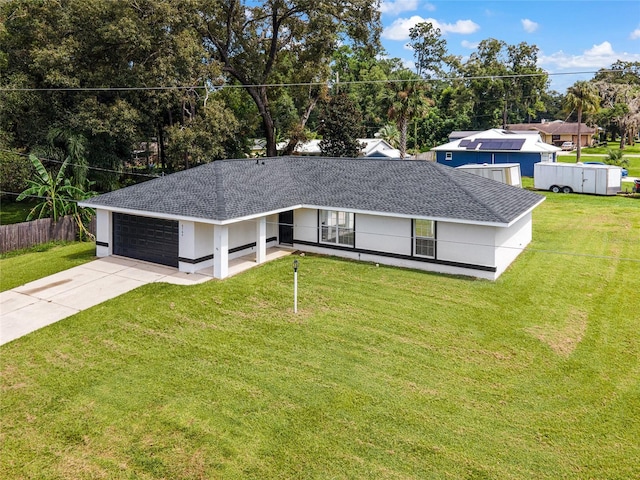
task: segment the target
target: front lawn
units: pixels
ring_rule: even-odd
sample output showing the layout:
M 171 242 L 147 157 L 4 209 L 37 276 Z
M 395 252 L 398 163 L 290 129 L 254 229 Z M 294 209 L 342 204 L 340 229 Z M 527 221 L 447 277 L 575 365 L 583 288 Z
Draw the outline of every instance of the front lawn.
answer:
M 87 262 L 95 259 L 95 242 L 76 242 L 70 243 L 52 242 L 21 250 L 0 254 L 0 292 L 11 289 L 24 284 Z
M 629 197 L 547 194 L 547 200 L 534 213 L 534 243 L 496 283 L 312 256 L 299 257 L 299 314 L 292 314 L 292 258 L 273 262 L 229 279 L 188 287 L 152 283 L 0 347 L 2 434 L 0 472 L 1 478 L 137 478 L 228 479 L 315 478 L 624 479 L 640 477 L 640 316 L 640 201 Z
M 618 150 L 620 146 L 620 142 L 619 141 L 615 142 L 607 142 L 607 146 L 595 147 L 583 147 L 582 152 L 589 154 L 589 153 L 598 154 L 607 154 L 608 149 Z M 640 155 L 640 143 L 637 143 L 633 145 L 626 145 L 623 150 L 625 154 L 635 154 Z

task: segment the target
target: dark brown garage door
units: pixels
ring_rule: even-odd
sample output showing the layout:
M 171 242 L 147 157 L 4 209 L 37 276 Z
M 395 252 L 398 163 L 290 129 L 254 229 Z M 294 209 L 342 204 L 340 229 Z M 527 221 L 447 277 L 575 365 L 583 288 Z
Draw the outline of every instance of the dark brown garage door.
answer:
M 113 213 L 113 254 L 178 268 L 178 221 L 168 220 Z

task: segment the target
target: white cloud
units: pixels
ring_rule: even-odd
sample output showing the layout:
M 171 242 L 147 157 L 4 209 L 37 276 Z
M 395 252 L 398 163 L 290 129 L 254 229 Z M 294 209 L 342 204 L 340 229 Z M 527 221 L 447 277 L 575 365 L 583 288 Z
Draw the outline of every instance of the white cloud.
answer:
M 529 19 L 522 19 L 521 22 L 523 27 L 526 32 L 531 33 L 535 32 L 538 28 L 539 24 Z
M 380 5 L 380 11 L 384 14 L 397 15 L 402 12 L 411 11 L 417 10 L 418 6 L 418 0 L 383 0 Z
M 478 24 L 470 20 L 459 20 L 455 23 L 442 23 L 432 18 L 425 18 L 418 16 L 413 16 L 409 18 L 397 18 L 389 27 L 385 28 L 382 34 L 383 38 L 391 40 L 407 40 L 409 37 L 409 30 L 419 23 L 428 22 L 432 24 L 434 28 L 439 28 L 443 35 L 448 33 L 467 34 L 474 33 L 480 28 Z
M 636 53 L 619 52 L 615 52 L 610 42 L 605 41 L 598 45 L 594 45 L 591 49 L 586 50 L 580 55 L 574 55 L 568 54 L 561 50 L 550 55 L 540 54 L 538 64 L 542 66 L 549 66 L 554 67 L 559 70 L 566 70 L 578 68 L 583 69 L 592 69 L 607 68 L 617 60 L 632 61 L 640 61 L 640 54 Z
M 630 35 L 630 39 L 634 40 L 639 39 L 640 39 L 640 28 L 636 28 Z
M 415 61 L 402 58 L 402 63 L 403 67 L 411 70 L 415 71 L 416 66 L 415 65 Z
M 461 43 L 461 46 L 465 48 L 474 50 L 478 47 L 479 43 L 480 42 L 471 42 L 467 40 L 463 40 Z

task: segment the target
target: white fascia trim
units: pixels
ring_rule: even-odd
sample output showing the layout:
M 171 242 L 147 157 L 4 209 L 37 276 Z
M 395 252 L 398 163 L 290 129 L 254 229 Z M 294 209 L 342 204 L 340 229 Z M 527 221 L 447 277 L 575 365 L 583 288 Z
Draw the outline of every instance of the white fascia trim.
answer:
M 520 219 L 529 214 L 543 202 L 547 199 L 545 198 L 547 197 L 541 196 L 540 200 L 533 206 L 521 214 L 509 223 L 504 226 L 509 227 L 519 221 Z
M 113 212 L 139 216 L 181 221 L 190 221 L 207 224 L 218 225 L 227 225 L 244 221 L 253 220 L 286 211 L 301 208 L 303 205 L 298 205 L 266 212 L 221 221 L 219 220 L 208 219 L 204 218 L 170 214 L 158 212 L 130 209 L 117 207 L 96 205 L 79 202 L 78 206 L 85 207 Z
M 226 225 L 240 222 L 245 221 L 253 220 L 275 214 L 277 214 L 288 211 L 303 208 L 303 205 L 294 205 L 292 206 L 274 210 L 251 215 L 229 219 L 221 221 L 217 221 L 217 224 Z
M 196 217 L 177 215 L 151 211 L 147 211 L 101 205 L 79 203 L 77 204 L 82 207 L 87 207 L 99 210 L 104 210 L 116 213 L 120 213 L 139 216 L 181 221 L 191 221 L 210 224 L 221 224 L 221 222 L 213 220 Z

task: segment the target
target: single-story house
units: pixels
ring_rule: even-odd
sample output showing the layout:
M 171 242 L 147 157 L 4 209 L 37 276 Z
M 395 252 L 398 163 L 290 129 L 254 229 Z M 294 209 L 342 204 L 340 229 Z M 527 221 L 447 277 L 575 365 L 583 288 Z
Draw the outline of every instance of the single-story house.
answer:
M 542 161 L 555 161 L 560 148 L 546 144 L 541 140 L 540 136 L 528 133 L 516 133 L 511 131 L 499 129 L 489 129 L 436 147 L 431 150 L 436 152 L 436 162 L 453 167 L 469 164 L 493 164 L 516 163 L 520 164 L 521 174 L 532 178 L 535 163 Z
M 82 206 L 95 208 L 97 213 L 97 257 L 118 255 L 176 267 L 185 273 L 211 269 L 215 279 L 228 277 L 230 259 L 251 255 L 258 264 L 265 261 L 267 246 L 286 246 L 298 250 L 430 271 L 495 279 L 506 269 L 529 243 L 532 235 L 532 212 L 545 198 L 535 193 L 431 162 L 293 156 L 259 159 L 221 160 L 108 193 L 81 202 Z
M 396 159 L 400 158 L 400 151 L 392 146 L 386 140 L 379 138 L 363 138 L 357 140 L 362 146 L 359 157 L 387 158 Z M 297 144 L 294 155 L 309 156 L 322 156 L 320 145 L 321 140 L 317 139 L 305 141 Z M 287 145 L 286 141 L 277 145 L 278 151 L 282 151 Z
M 570 141 L 577 145 L 578 143 L 578 122 L 565 122 L 561 120 L 556 120 L 550 122 L 518 124 L 508 124 L 507 129 L 511 131 L 524 131 L 533 130 L 538 132 L 544 142 L 551 145 L 560 146 L 566 141 Z M 596 133 L 596 128 L 590 127 L 583 123 L 580 126 L 580 146 L 591 146 L 593 143 L 593 138 Z

